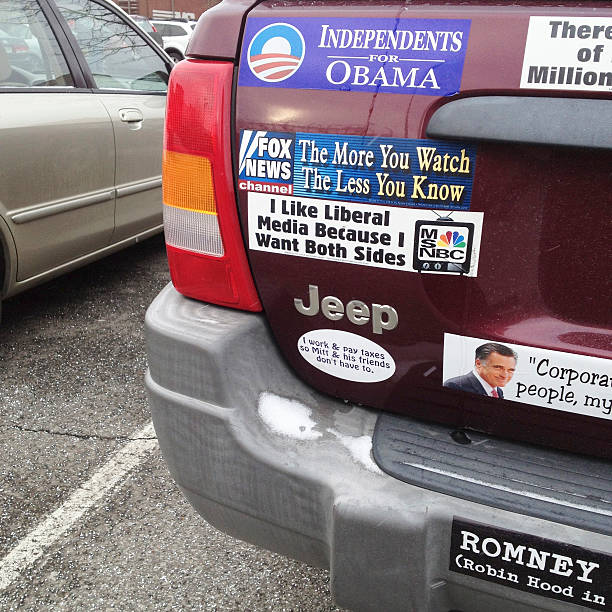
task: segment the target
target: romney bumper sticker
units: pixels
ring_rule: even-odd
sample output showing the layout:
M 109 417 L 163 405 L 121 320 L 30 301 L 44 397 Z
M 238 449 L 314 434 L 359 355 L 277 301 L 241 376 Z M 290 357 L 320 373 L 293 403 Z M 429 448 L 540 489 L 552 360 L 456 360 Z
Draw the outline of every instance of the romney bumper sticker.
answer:
M 401 93 L 440 96 L 449 96 L 459 92 L 469 33 L 470 20 L 449 19 L 331 18 L 324 20 L 309 18 L 289 18 L 279 22 L 270 18 L 250 18 L 247 22 L 241 61 L 239 84 L 245 86 L 269 86 L 286 88 Z
M 556 600 L 581 606 L 581 609 L 612 610 L 612 557 L 604 553 L 563 542 L 559 542 L 532 535 L 476 523 L 455 517 L 452 524 L 449 569 L 454 572 Z

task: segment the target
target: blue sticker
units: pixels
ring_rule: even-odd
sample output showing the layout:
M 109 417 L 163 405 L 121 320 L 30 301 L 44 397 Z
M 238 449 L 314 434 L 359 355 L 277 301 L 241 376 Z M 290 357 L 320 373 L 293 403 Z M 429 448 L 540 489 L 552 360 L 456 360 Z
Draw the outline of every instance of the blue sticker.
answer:
M 328 134 L 293 133 L 242 130 L 239 157 L 239 188 L 246 191 L 376 204 L 440 210 L 469 210 L 476 159 L 476 145 L 428 139 L 408 139 Z
M 398 93 L 440 96 L 449 96 L 459 92 L 471 20 L 450 19 L 359 18 L 351 19 L 289 18 L 279 21 L 269 18 L 249 18 L 247 22 L 238 84 L 245 86 Z

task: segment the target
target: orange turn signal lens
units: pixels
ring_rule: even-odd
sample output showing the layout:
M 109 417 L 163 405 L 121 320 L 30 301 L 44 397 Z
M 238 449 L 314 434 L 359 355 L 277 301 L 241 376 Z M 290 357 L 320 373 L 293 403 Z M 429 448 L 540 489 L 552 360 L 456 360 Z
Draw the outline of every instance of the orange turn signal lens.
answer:
M 208 158 L 165 150 L 163 154 L 162 179 L 163 203 L 170 206 L 203 213 L 216 214 L 217 210 L 212 171 L 212 164 Z

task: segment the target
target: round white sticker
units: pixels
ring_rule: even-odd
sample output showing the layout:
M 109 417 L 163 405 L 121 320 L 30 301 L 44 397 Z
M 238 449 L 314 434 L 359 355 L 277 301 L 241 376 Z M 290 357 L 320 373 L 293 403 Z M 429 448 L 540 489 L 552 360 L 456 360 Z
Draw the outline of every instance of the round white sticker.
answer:
M 329 329 L 318 329 L 306 333 L 299 338 L 297 346 L 300 355 L 309 363 L 318 369 L 332 376 L 346 380 L 367 383 L 371 383 L 383 381 L 391 377 L 394 373 L 396 368 L 395 361 L 386 350 L 374 342 L 359 335 L 344 331 Z

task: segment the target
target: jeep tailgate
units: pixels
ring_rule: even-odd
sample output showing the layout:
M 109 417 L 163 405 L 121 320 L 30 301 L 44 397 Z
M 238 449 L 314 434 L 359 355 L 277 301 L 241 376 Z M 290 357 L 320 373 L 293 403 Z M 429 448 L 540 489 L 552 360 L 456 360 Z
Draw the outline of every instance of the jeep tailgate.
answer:
M 244 27 L 235 101 L 235 177 L 244 236 L 254 278 L 269 324 L 287 361 L 305 381 L 324 393 L 378 409 L 576 451 L 609 456 L 612 427 L 609 230 L 612 183 L 612 8 L 605 2 L 566 2 L 554 7 L 535 2 L 386 2 L 334 3 L 262 2 L 249 13 Z M 444 383 L 466 377 L 474 368 L 476 348 L 493 342 L 515 353 L 515 368 L 496 384 L 500 398 Z

